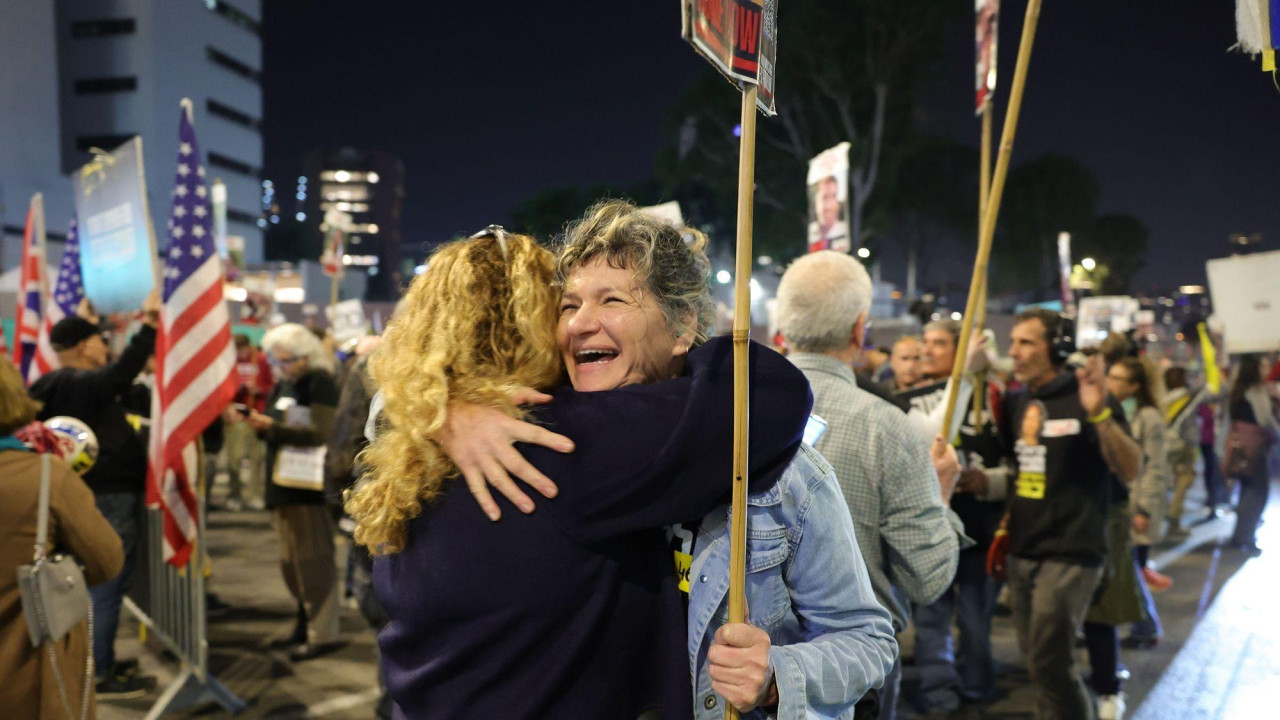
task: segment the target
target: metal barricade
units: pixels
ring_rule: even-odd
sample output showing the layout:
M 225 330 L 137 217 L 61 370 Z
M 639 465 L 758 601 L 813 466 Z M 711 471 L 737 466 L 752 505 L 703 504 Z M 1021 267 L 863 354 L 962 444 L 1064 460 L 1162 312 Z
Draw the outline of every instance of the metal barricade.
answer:
M 156 701 L 146 716 L 146 720 L 154 720 L 164 713 L 216 702 L 227 712 L 234 714 L 245 709 L 246 703 L 209 673 L 206 607 L 205 570 L 208 563 L 206 543 L 206 510 L 203 492 L 197 492 L 198 518 L 198 538 L 190 560 L 185 568 L 176 568 L 163 560 L 163 513 L 158 509 L 145 509 L 146 541 L 139 546 L 149 585 L 148 606 L 145 611 L 132 598 L 126 597 L 124 603 L 131 613 L 179 659 L 181 670 Z

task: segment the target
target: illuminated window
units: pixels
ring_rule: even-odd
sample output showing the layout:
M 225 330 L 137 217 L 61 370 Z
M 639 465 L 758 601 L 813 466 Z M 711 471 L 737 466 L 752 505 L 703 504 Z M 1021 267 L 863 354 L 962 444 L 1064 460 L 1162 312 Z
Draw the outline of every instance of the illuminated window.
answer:
M 255 35 L 261 35 L 261 23 L 232 5 L 222 0 L 205 0 L 207 8 Z

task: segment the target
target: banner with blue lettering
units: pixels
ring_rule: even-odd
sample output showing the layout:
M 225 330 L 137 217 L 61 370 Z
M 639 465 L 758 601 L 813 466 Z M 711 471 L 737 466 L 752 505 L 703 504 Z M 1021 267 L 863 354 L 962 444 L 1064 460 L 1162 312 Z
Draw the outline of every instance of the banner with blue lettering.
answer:
M 79 230 L 82 272 L 86 294 L 99 312 L 128 312 L 140 308 L 146 296 L 155 285 L 156 245 L 147 203 L 141 137 L 136 137 L 108 153 L 95 153 L 95 159 L 74 173 L 75 208 L 80 221 Z

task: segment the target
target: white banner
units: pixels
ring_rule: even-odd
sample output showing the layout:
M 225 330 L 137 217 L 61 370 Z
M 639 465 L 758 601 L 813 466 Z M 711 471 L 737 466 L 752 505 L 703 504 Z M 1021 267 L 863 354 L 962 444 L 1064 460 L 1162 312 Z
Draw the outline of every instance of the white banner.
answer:
M 1226 353 L 1273 352 L 1280 348 L 1280 273 L 1280 250 L 1211 260 L 1205 263 L 1215 315 L 1223 324 Z

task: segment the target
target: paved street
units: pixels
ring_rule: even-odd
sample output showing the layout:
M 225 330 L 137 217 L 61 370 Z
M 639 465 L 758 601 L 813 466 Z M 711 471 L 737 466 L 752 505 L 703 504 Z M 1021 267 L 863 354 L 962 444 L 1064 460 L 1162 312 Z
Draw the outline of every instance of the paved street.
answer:
M 1220 544 L 1235 522 L 1233 516 L 1196 526 L 1186 542 L 1161 545 L 1153 555 L 1158 568 L 1176 580 L 1172 589 L 1156 597 L 1166 633 L 1158 648 L 1142 651 L 1122 650 L 1122 659 L 1133 674 L 1125 688 L 1134 720 L 1248 719 L 1274 717 L 1263 689 L 1280 683 L 1280 617 L 1272 609 L 1280 591 L 1280 485 L 1274 485 L 1268 523 L 1260 532 L 1260 543 L 1272 551 L 1245 563 L 1239 553 Z M 373 638 L 354 609 L 346 609 L 342 626 L 347 644 L 333 654 L 295 665 L 271 642 L 285 637 L 293 627 L 294 607 L 280 576 L 276 537 L 266 512 L 214 512 L 209 517 L 210 543 L 215 563 L 211 588 L 233 607 L 232 613 L 210 621 L 211 672 L 250 704 L 242 718 L 370 718 L 376 700 Z M 988 708 L 990 718 L 1030 718 L 1030 696 L 1008 618 L 997 617 L 993 634 L 1003 696 Z M 136 624 L 126 616 L 119 651 L 122 657 L 139 656 L 145 672 L 156 675 L 160 688 L 143 699 L 99 703 L 102 720 L 141 719 L 174 675 L 176 664 L 161 657 L 158 643 L 138 644 Z M 907 665 L 903 681 L 909 686 L 914 680 L 911 631 L 901 638 Z M 1188 500 L 1187 521 L 1199 518 L 1202 496 L 1197 489 Z M 225 717 L 215 705 L 186 712 L 192 717 Z

